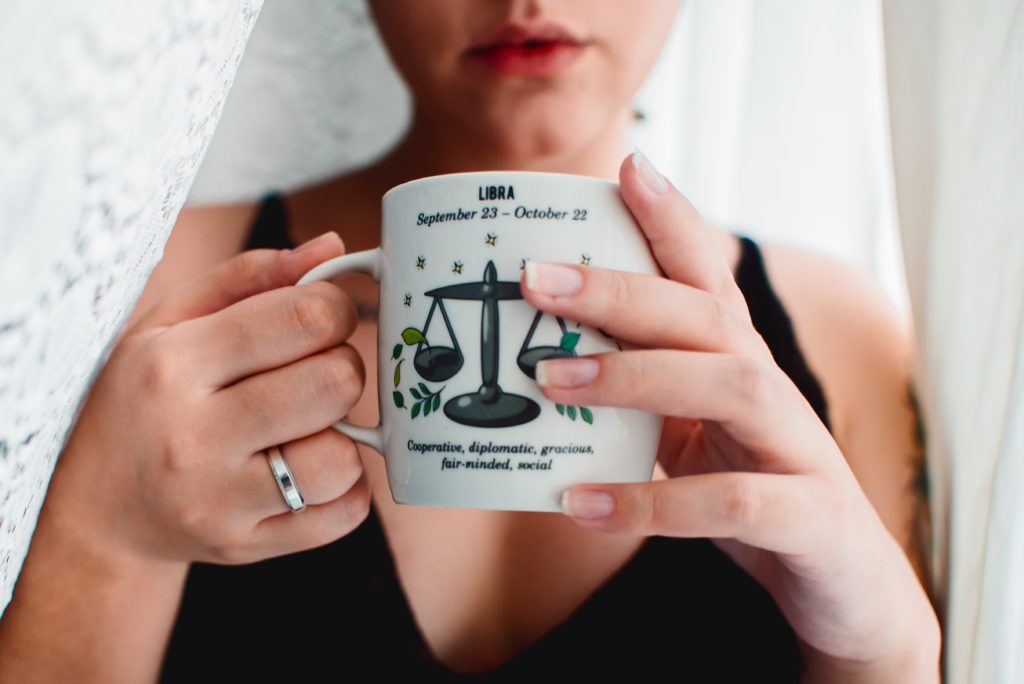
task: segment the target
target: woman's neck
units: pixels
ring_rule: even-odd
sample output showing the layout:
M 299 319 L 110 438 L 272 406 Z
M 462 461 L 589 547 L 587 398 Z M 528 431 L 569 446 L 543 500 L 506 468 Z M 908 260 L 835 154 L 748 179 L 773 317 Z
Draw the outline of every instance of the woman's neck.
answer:
M 500 152 L 487 154 L 488 145 L 468 138 L 444 122 L 433 122 L 423 117 L 414 116 L 406 135 L 377 165 L 383 173 L 380 180 L 389 179 L 391 186 L 415 178 L 441 174 L 488 170 L 515 170 L 559 172 L 617 180 L 619 164 L 627 152 L 626 142 L 631 118 L 628 111 L 612 119 L 596 138 L 572 149 L 549 154 L 536 153 L 515 155 Z

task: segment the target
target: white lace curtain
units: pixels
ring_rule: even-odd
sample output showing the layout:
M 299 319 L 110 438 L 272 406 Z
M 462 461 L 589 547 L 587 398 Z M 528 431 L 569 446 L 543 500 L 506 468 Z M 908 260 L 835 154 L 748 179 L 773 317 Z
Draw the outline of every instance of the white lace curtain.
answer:
M 946 656 L 950 683 L 1024 682 L 1024 452 L 1024 3 L 1020 0 L 886 0 L 885 9 L 886 40 L 899 214 L 916 327 L 919 335 L 918 375 L 923 388 L 939 530 L 945 544 L 939 573 L 947 594 Z
M 765 238 L 797 242 L 842 256 L 872 271 L 917 324 L 919 367 L 932 468 L 939 579 L 948 603 L 946 647 L 949 682 L 1024 682 L 1024 551 L 1024 513 L 1017 493 L 1024 484 L 1024 132 L 1024 0 L 883 0 L 885 25 L 878 0 L 689 0 L 664 56 L 636 102 L 648 118 L 634 133 L 636 141 L 708 214 Z M 404 127 L 408 99 L 382 54 L 360 0 L 309 0 L 301 4 L 258 0 L 149 2 L 144 11 L 126 2 L 8 1 L 0 27 L 0 160 L 0 502 L 0 608 L 9 600 L 52 469 L 76 408 L 156 261 L 181 204 L 252 199 L 271 187 L 291 188 L 369 160 Z M 893 118 L 891 145 L 885 76 Z
M 8 0 L 0 13 L 0 233 L 0 608 L 8 606 L 55 463 L 85 394 L 158 260 L 211 138 L 262 0 L 151 0 L 142 4 L 111 0 Z

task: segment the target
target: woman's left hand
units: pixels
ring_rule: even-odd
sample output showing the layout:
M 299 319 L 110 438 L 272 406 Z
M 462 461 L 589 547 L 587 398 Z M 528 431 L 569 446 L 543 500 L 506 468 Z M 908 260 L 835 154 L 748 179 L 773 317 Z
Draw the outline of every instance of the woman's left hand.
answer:
M 645 483 L 586 484 L 567 489 L 566 511 L 579 524 L 612 532 L 677 537 L 708 537 L 765 587 L 806 646 L 809 659 L 834 676 L 846 672 L 852 681 L 876 681 L 885 676 L 900 677 L 891 681 L 938 681 L 939 627 L 933 609 L 906 556 L 868 500 L 834 439 L 795 385 L 774 361 L 770 350 L 752 324 L 746 302 L 712 230 L 688 202 L 637 152 L 620 169 L 620 193 L 644 232 L 665 277 L 577 265 L 528 262 L 522 285 L 523 296 L 533 307 L 591 326 L 634 346 L 622 351 L 543 361 L 538 367 L 538 381 L 549 400 L 569 405 L 600 405 L 638 408 L 666 416 L 657 457 L 668 477 Z

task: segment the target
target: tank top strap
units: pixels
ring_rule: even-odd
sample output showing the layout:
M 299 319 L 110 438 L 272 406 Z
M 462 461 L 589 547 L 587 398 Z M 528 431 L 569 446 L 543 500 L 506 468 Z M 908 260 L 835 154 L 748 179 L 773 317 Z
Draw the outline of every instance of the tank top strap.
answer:
M 244 250 L 263 248 L 282 249 L 293 247 L 287 233 L 288 220 L 287 209 L 280 190 L 274 189 L 264 194 L 261 198 L 256 216 L 252 222 Z
M 761 250 L 755 241 L 745 234 L 737 233 L 742 248 L 736 274 L 736 281 L 746 300 L 754 327 L 761 334 L 771 351 L 775 361 L 801 391 L 824 424 L 831 432 L 826 400 L 820 383 L 809 367 L 800 347 L 790 318 L 769 280 Z

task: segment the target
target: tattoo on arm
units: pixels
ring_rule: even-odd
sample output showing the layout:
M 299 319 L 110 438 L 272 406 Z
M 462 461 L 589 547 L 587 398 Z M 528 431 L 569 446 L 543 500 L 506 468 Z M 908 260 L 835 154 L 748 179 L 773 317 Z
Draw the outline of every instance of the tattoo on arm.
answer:
M 908 380 L 907 387 L 907 400 L 914 418 L 913 431 L 913 447 L 909 456 L 912 476 L 909 486 L 913 503 L 911 542 L 910 552 L 920 560 L 922 564 L 924 586 L 930 600 L 934 603 L 935 599 L 931 582 L 931 556 L 933 544 L 929 492 L 929 482 L 925 444 L 925 434 L 922 415 L 913 383 Z

